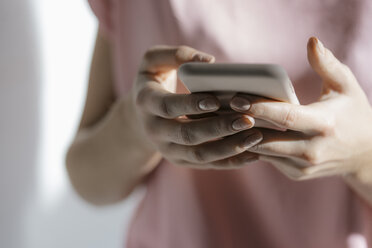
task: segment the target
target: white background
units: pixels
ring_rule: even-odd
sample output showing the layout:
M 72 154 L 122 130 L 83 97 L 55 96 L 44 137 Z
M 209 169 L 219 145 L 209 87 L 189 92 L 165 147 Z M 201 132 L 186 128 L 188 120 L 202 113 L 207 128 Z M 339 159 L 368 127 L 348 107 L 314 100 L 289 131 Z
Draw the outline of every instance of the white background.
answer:
M 14 0 L 0 2 L 0 112 L 0 203 L 0 247 L 13 248 L 66 248 L 123 247 L 128 223 L 133 211 L 143 192 L 138 192 L 125 202 L 117 205 L 105 208 L 96 208 L 85 203 L 77 196 L 69 184 L 64 165 L 64 157 L 67 147 L 75 132 L 81 114 L 86 91 L 89 65 L 97 27 L 97 22 L 85 0 Z

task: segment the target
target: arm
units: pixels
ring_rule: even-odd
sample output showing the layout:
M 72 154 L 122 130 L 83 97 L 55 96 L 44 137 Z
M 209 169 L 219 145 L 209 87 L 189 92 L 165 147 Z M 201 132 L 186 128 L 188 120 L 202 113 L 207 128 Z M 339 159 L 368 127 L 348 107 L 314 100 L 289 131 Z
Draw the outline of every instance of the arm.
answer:
M 95 204 L 103 204 L 120 201 L 131 192 L 134 187 L 157 165 L 161 157 L 149 144 L 137 127 L 135 115 L 130 93 L 115 101 L 113 91 L 113 83 L 110 53 L 110 44 L 98 33 L 91 66 L 88 90 L 84 111 L 79 128 L 66 156 L 66 163 L 71 182 L 76 190 L 84 199 Z

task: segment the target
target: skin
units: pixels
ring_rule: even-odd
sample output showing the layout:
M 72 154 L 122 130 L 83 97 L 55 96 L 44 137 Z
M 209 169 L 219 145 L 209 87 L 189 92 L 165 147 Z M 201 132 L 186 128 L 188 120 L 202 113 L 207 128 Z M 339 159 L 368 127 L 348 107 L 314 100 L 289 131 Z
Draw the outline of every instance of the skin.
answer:
M 98 32 L 91 66 L 88 91 L 84 110 L 78 131 L 66 154 L 66 167 L 73 186 L 83 199 L 95 205 L 104 205 L 120 201 L 126 197 L 156 165 L 162 157 L 151 146 L 149 146 L 147 140 L 136 127 L 136 121 L 130 93 L 116 100 L 114 96 L 111 59 L 111 44 Z
M 321 96 L 318 101 L 308 105 L 295 105 L 247 95 L 236 95 L 229 105 L 236 111 L 248 114 L 255 118 L 263 119 L 287 130 L 285 132 L 273 130 L 262 130 L 263 142 L 247 150 L 259 154 L 260 160 L 269 162 L 288 177 L 295 180 L 302 180 L 333 175 L 343 176 L 348 183 L 372 205 L 372 134 L 371 130 L 372 122 L 372 109 L 365 94 L 350 69 L 339 61 L 317 38 L 311 37 L 308 43 L 308 59 L 311 66 L 324 82 Z
M 155 168 L 163 157 L 177 165 L 202 169 L 223 169 L 238 168 L 257 158 L 257 154 L 245 150 L 263 140 L 260 132 L 251 128 L 255 120 L 248 115 L 237 113 L 221 116 L 217 115 L 206 118 L 191 119 L 184 116 L 198 116 L 218 110 L 219 103 L 216 97 L 211 94 L 174 94 L 177 82 L 173 72 L 180 64 L 192 61 L 213 62 L 214 57 L 186 46 L 174 47 L 163 46 L 150 48 L 144 55 L 131 91 L 115 100 L 113 94 L 113 84 L 111 74 L 110 44 L 99 33 L 93 58 L 86 104 L 79 129 L 66 155 L 67 170 L 72 183 L 77 192 L 86 200 L 96 205 L 108 204 L 122 200 Z M 228 135 L 231 137 L 223 140 L 219 139 Z
M 372 124 L 371 109 L 365 96 L 351 73 L 338 75 L 341 66 L 334 62 L 326 64 L 315 49 L 314 40 L 309 42 L 309 60 L 315 70 L 325 81 L 324 97 L 316 104 L 301 107 L 245 95 L 237 95 L 230 104 L 236 112 L 222 115 L 217 114 L 205 116 L 211 113 L 218 113 L 220 104 L 214 95 L 202 93 L 184 94 L 175 76 L 175 70 L 183 63 L 193 61 L 213 63 L 214 57 L 186 46 L 173 47 L 161 46 L 150 48 L 144 55 L 131 91 L 116 99 L 114 98 L 110 52 L 111 46 L 108 41 L 98 34 L 92 65 L 86 104 L 78 132 L 68 151 L 66 158 L 67 169 L 72 183 L 79 194 L 88 201 L 97 205 L 109 204 L 124 199 L 158 164 L 161 159 L 165 158 L 177 166 L 189 167 L 199 169 L 233 169 L 240 168 L 257 159 L 271 162 L 282 172 L 292 178 L 300 180 L 332 174 L 349 175 L 347 180 L 359 192 L 372 192 L 368 187 L 370 180 L 361 179 L 362 171 L 372 159 L 367 156 L 371 145 L 366 136 L 368 124 Z M 255 117 L 266 119 L 289 130 L 285 132 L 253 128 Z M 357 118 L 364 129 L 353 130 L 351 125 L 356 118 L 345 119 L 345 107 L 352 114 L 365 113 Z M 300 161 L 310 162 L 312 170 L 295 169 L 294 165 Z M 327 143 L 333 157 L 322 157 L 316 149 L 323 149 Z M 335 78 L 323 76 L 337 69 Z M 327 173 L 333 167 L 338 167 L 337 173 Z M 327 61 L 334 57 L 326 50 Z M 354 111 L 357 103 L 361 112 Z M 309 147 L 313 149 L 311 154 L 307 151 Z M 347 82 L 345 78 L 341 75 L 348 75 Z M 297 108 L 296 112 L 287 110 Z M 356 131 L 354 136 L 349 130 Z M 320 170 L 320 165 L 324 166 L 324 170 Z M 347 136 L 341 135 L 346 130 Z M 329 119 L 330 113 L 335 117 Z
M 154 47 L 146 53 L 139 71 L 135 85 L 132 92 L 138 120 L 142 126 L 142 130 L 152 143 L 156 150 L 160 152 L 162 156 L 176 165 L 201 169 L 228 169 L 241 167 L 247 162 L 256 159 L 256 155 L 245 150 L 262 140 L 261 133 L 252 128 L 254 121 L 252 117 L 240 113 L 236 113 L 192 119 L 184 116 L 201 115 L 217 111 L 220 106 L 218 99 L 212 94 L 197 93 L 193 94 L 174 94 L 171 89 L 175 87 L 176 81 L 172 74 L 182 63 L 193 61 L 212 63 L 215 59 L 211 56 L 186 46 L 174 47 L 164 46 L 160 47 Z M 230 137 L 222 139 L 225 135 Z

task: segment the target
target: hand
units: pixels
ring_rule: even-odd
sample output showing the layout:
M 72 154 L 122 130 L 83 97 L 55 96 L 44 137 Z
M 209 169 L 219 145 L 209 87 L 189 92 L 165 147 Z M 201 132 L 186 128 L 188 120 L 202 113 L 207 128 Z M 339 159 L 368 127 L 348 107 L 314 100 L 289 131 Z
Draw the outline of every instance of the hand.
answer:
M 260 154 L 258 159 L 270 162 L 288 177 L 298 180 L 338 174 L 359 173 L 365 168 L 372 166 L 372 110 L 367 98 L 350 69 L 335 58 L 333 54 L 327 49 L 315 38 L 310 38 L 308 45 L 308 59 L 311 66 L 323 81 L 322 95 L 318 101 L 308 105 L 295 105 L 241 94 L 234 97 L 230 104 L 233 109 L 239 112 L 248 114 L 254 117 L 266 120 L 287 130 L 286 132 L 271 130 L 262 130 L 264 141 L 248 150 Z
M 254 119 L 246 114 L 234 113 L 226 115 L 218 115 L 206 118 L 195 119 L 187 118 L 186 116 L 196 116 L 217 111 L 221 105 L 214 95 L 205 93 L 185 94 L 174 94 L 177 82 L 175 75 L 175 70 L 180 64 L 192 61 L 207 62 L 212 63 L 215 59 L 210 55 L 197 51 L 189 47 L 182 46 L 178 47 L 155 47 L 146 52 L 139 70 L 132 93 L 134 101 L 135 111 L 139 126 L 143 133 L 152 143 L 157 151 L 174 164 L 203 169 L 209 168 L 222 169 L 240 167 L 257 158 L 258 156 L 245 150 L 256 144 L 263 138 L 258 130 L 250 129 L 254 124 Z

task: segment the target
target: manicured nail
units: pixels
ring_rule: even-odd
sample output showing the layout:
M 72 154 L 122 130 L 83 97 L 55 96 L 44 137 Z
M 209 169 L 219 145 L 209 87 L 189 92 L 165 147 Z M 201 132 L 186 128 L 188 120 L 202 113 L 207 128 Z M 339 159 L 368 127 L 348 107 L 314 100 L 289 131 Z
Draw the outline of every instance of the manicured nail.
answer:
M 204 111 L 209 111 L 218 109 L 218 102 L 217 104 L 216 100 L 209 98 L 208 98 L 201 100 L 198 104 L 199 108 Z
M 324 54 L 325 50 L 324 46 L 320 40 L 316 38 L 317 44 L 316 42 L 317 46 L 317 49 L 320 54 Z
M 254 121 L 252 117 L 248 116 L 243 116 L 239 118 L 232 122 L 232 128 L 237 131 L 247 129 L 253 127 L 254 123 Z
M 255 133 L 249 136 L 245 139 L 243 143 L 243 147 L 246 149 L 248 149 L 256 145 L 261 141 L 263 137 L 261 133 L 259 132 L 255 132 Z
M 245 99 L 247 98 L 239 97 L 238 96 L 233 98 L 230 104 L 232 108 L 242 111 L 248 111 L 251 105 L 249 101 L 249 100 Z

